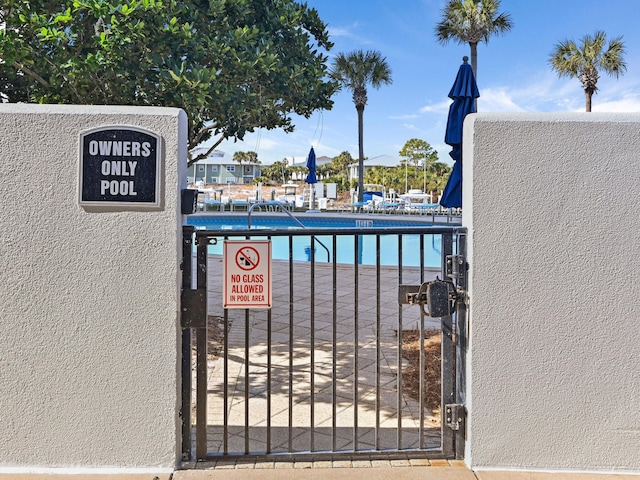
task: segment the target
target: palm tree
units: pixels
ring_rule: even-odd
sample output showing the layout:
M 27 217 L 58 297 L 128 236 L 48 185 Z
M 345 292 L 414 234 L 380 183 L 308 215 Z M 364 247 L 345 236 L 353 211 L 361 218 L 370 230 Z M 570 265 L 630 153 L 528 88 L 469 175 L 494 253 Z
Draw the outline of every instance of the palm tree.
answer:
M 565 40 L 556 44 L 555 49 L 552 53 L 549 60 L 552 67 L 560 76 L 577 77 L 583 85 L 586 102 L 586 112 L 591 112 L 592 100 L 592 95 L 597 92 L 597 82 L 599 78 L 599 69 L 617 78 L 620 74 L 624 74 L 627 68 L 624 58 L 625 49 L 621 36 L 610 41 L 605 51 L 606 35 L 603 31 L 598 31 L 592 36 L 586 35 L 581 40 L 580 46 L 570 40 Z
M 447 44 L 450 39 L 461 44 L 469 43 L 470 49 L 471 65 L 477 81 L 477 46 L 479 42 L 484 41 L 488 43 L 490 36 L 506 32 L 512 29 L 513 23 L 508 13 L 496 13 L 500 7 L 500 0 L 449 0 L 442 11 L 442 19 L 436 26 L 436 37 L 440 43 Z
M 242 165 L 243 161 L 251 164 L 259 164 L 260 162 L 258 159 L 257 153 L 252 151 L 245 152 L 239 151 L 234 153 L 233 160 L 237 162 Z
M 385 58 L 377 51 L 366 51 L 358 50 L 346 54 L 340 53 L 335 57 L 331 71 L 331 75 L 341 88 L 349 88 L 353 93 L 353 99 L 358 115 L 359 166 L 358 181 L 358 201 L 363 201 L 364 178 L 363 173 L 364 169 L 363 128 L 363 114 L 367 99 L 367 85 L 369 84 L 377 89 L 384 84 L 392 84 L 391 70 Z

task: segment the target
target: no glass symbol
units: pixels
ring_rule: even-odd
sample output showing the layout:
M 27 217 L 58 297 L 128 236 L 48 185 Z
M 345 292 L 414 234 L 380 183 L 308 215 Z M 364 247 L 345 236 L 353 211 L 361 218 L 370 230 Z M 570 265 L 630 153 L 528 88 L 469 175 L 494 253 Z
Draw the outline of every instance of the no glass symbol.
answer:
M 236 254 L 236 263 L 239 268 L 246 271 L 252 270 L 256 268 L 259 264 L 260 256 L 258 251 L 252 247 L 241 247 Z

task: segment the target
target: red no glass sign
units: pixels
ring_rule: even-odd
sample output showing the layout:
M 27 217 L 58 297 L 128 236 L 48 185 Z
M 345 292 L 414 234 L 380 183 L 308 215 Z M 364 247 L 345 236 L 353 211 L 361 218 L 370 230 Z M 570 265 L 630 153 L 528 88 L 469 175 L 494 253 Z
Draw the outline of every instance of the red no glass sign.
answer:
M 224 308 L 271 308 L 272 298 L 271 242 L 267 240 L 261 241 L 225 240 L 223 251 L 224 268 L 223 301 Z

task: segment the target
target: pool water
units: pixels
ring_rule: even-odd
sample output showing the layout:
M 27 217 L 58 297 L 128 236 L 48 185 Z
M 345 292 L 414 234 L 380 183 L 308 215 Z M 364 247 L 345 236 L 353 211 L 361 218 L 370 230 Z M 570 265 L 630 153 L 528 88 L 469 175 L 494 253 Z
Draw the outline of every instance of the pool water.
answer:
M 315 255 L 313 259 L 317 262 L 333 261 L 334 254 L 337 263 L 354 264 L 355 256 L 355 242 L 358 241 L 358 256 L 357 263 L 361 265 L 376 265 L 376 235 L 336 235 L 336 251 L 333 253 L 333 235 L 316 235 L 314 239 Z M 382 228 L 389 227 L 426 226 L 430 224 L 424 222 L 378 219 L 358 219 L 346 217 L 312 217 L 298 216 L 297 219 L 309 228 L 325 228 L 335 230 L 354 228 Z M 311 261 L 311 236 L 272 236 L 272 260 L 289 260 L 289 237 L 292 242 L 293 261 Z M 194 226 L 198 229 L 221 230 L 228 234 L 228 230 L 247 230 L 247 216 L 193 215 L 188 218 L 187 224 Z M 260 240 L 267 239 L 269 229 L 297 229 L 302 228 L 291 219 L 283 216 L 251 216 L 251 229 L 261 230 L 250 240 Z M 398 266 L 398 257 L 399 235 L 396 233 L 380 234 L 380 266 Z M 402 254 L 401 265 L 406 266 L 420 266 L 420 234 L 402 234 Z M 440 268 L 441 263 L 441 235 L 424 234 L 424 266 Z M 209 254 L 223 255 L 223 243 L 221 238 L 216 244 L 209 247 Z

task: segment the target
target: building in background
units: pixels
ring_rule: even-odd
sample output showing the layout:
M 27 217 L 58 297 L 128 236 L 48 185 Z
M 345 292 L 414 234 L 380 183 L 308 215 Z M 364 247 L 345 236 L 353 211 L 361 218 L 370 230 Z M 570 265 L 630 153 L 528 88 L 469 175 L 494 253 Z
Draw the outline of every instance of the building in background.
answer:
M 261 174 L 261 169 L 259 164 L 253 164 L 239 163 L 233 160 L 232 156 L 219 150 L 213 150 L 206 158 L 199 160 L 189 167 L 187 174 L 188 183 L 197 185 L 220 184 L 252 184 Z M 206 152 L 207 148 L 198 147 L 192 150 L 192 156 L 196 156 L 202 153 Z

